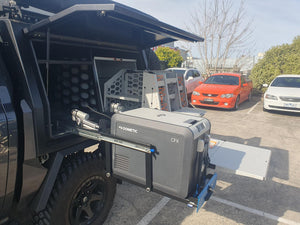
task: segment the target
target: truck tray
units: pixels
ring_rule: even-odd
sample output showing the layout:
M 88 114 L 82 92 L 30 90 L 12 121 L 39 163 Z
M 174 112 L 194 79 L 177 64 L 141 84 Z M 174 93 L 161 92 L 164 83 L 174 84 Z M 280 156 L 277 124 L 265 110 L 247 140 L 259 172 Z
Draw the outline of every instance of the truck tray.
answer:
M 266 149 L 230 142 L 215 139 L 211 139 L 210 144 L 209 154 L 211 161 L 211 163 L 230 171 L 236 174 L 253 178 L 260 180 L 265 180 L 266 178 L 271 155 L 271 151 Z

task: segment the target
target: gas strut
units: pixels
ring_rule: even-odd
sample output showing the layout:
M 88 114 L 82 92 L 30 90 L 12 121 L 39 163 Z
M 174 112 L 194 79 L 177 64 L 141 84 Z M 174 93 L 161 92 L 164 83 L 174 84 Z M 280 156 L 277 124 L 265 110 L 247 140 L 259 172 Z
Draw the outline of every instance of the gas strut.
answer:
M 80 136 L 84 137 L 98 141 L 103 141 L 118 145 L 139 151 L 141 152 L 150 154 L 155 152 L 155 149 L 149 144 L 142 144 L 131 142 L 118 138 L 111 136 L 113 135 L 106 134 L 99 132 L 99 125 L 93 122 L 88 120 L 89 118 L 89 114 L 83 112 L 76 109 L 72 111 L 72 120 L 76 122 L 78 126 L 82 127 L 83 128 L 75 127 L 70 127 L 72 133 L 76 134 Z

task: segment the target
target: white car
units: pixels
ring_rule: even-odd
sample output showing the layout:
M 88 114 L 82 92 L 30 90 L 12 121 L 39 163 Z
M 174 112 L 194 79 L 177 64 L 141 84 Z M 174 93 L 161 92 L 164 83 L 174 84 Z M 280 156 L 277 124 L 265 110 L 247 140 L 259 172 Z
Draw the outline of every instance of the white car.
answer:
M 192 94 L 193 90 L 201 83 L 198 82 L 202 82 L 205 80 L 197 69 L 183 68 L 168 68 L 167 71 L 171 71 L 174 72 L 184 75 L 186 90 L 187 88 L 187 94 L 188 96 Z
M 300 112 L 300 75 L 279 75 L 272 81 L 269 88 L 267 84 L 262 85 L 268 88 L 264 95 L 264 110 L 278 110 L 283 111 Z

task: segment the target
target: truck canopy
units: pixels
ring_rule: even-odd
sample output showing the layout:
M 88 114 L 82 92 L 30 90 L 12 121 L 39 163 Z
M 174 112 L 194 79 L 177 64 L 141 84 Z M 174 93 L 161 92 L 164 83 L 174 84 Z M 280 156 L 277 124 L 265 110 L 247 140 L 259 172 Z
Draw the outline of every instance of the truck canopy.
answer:
M 24 33 L 32 38 L 46 38 L 47 33 L 51 33 L 50 40 L 68 41 L 72 41 L 95 45 L 101 47 L 106 47 L 136 51 L 178 40 L 182 40 L 194 42 L 204 41 L 204 39 L 198 36 L 182 30 L 162 22 L 150 16 L 132 8 L 119 4 L 116 3 L 112 4 L 79 4 L 70 7 L 36 23 L 24 28 Z

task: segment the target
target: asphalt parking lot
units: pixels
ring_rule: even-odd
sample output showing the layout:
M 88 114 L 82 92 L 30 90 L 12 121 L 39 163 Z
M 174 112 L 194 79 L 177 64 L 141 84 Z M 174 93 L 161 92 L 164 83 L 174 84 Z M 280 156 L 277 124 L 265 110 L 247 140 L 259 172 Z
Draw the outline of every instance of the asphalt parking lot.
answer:
M 271 160 L 266 181 L 261 181 L 228 173 L 217 167 L 218 179 L 216 190 L 211 200 L 196 214 L 196 209 L 189 208 L 183 203 L 172 200 L 155 193 L 147 193 L 144 189 L 125 182 L 118 186 L 114 205 L 104 225 L 158 225 L 179 224 L 183 225 L 214 224 L 264 224 L 268 225 L 279 224 L 300 224 L 300 114 L 288 113 L 263 112 L 261 99 L 257 97 L 248 102 L 242 103 L 238 111 L 232 111 L 213 109 L 206 109 L 206 117 L 212 122 L 212 129 L 211 133 L 213 138 L 269 149 L 272 153 Z

